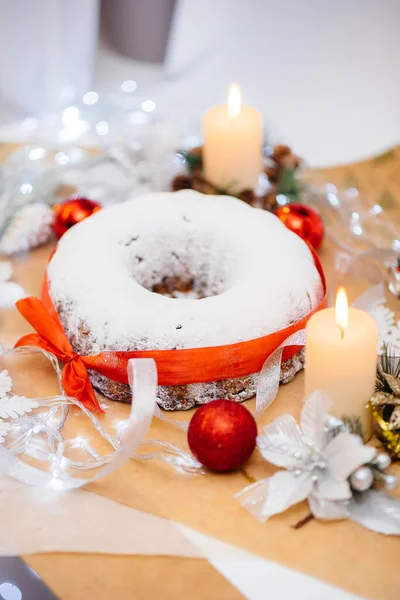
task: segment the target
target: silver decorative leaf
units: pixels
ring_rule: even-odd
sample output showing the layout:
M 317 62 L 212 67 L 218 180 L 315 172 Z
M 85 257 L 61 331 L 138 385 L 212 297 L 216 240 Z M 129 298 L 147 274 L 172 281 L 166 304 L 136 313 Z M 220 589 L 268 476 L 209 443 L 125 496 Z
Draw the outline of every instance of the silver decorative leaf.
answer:
M 394 497 L 382 491 L 371 490 L 354 499 L 349 503 L 350 518 L 354 521 L 367 528 L 376 532 L 388 535 L 400 535 L 400 501 Z
M 305 402 L 301 413 L 300 424 L 303 434 L 321 450 L 324 446 L 325 435 L 324 426 L 324 422 L 330 407 L 332 403 L 326 395 L 320 391 L 317 390 L 308 397 Z
M 237 493 L 234 496 L 238 501 L 242 507 L 246 509 L 250 514 L 263 523 L 268 519 L 263 513 L 263 506 L 268 493 L 268 478 L 256 482 L 248 486 Z
M 247 487 L 235 495 L 241 505 L 260 521 L 264 522 L 270 517 L 276 514 L 283 512 L 293 505 L 305 500 L 311 492 L 313 485 L 312 478 L 309 473 L 302 473 L 298 476 L 291 472 L 281 471 L 271 477 L 257 482 Z
M 372 447 L 364 445 L 362 439 L 357 435 L 346 433 L 340 433 L 330 441 L 326 448 L 326 452 L 328 463 L 328 467 L 331 477 L 336 480 L 347 480 L 350 475 L 359 467 L 371 461 L 376 456 L 376 449 Z
M 342 502 L 338 502 L 327 500 L 316 494 L 311 494 L 308 499 L 310 509 L 314 517 L 321 520 L 328 520 L 326 521 L 347 519 L 349 516 L 349 511 L 346 504 Z
M 301 431 L 292 415 L 286 414 L 277 418 L 265 427 L 262 434 L 257 437 L 257 446 L 264 459 L 277 466 L 288 468 L 295 468 L 306 460 L 311 450 L 304 444 Z
M 297 475 L 292 472 L 284 471 L 280 471 L 268 479 L 268 493 L 262 509 L 262 515 L 267 518 L 273 515 L 283 512 L 293 505 L 303 501 L 309 496 L 313 487 L 313 481 L 310 473 L 302 473 Z
M 338 480 L 334 479 L 329 471 L 326 471 L 319 476 L 315 484 L 318 495 L 328 501 L 341 501 L 351 499 L 352 494 L 349 482 L 346 480 Z

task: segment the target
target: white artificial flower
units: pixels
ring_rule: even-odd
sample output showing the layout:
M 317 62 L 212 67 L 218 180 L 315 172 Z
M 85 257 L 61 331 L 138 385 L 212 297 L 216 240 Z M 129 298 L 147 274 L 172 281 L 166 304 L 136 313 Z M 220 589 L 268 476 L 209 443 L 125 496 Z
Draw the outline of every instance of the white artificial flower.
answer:
M 300 428 L 290 414 L 280 416 L 264 428 L 263 432 L 257 439 L 257 445 L 263 457 L 272 464 L 286 469 L 266 479 L 249 486 L 237 495 L 241 504 L 263 522 L 273 515 L 283 512 L 291 506 L 307 499 L 313 515 L 319 519 L 330 520 L 347 518 L 349 514 L 347 503 L 353 496 L 348 478 L 359 467 L 370 462 L 376 455 L 376 449 L 365 445 L 359 436 L 343 431 L 331 439 L 325 426 L 330 402 L 321 392 L 315 392 L 305 402 L 301 415 Z

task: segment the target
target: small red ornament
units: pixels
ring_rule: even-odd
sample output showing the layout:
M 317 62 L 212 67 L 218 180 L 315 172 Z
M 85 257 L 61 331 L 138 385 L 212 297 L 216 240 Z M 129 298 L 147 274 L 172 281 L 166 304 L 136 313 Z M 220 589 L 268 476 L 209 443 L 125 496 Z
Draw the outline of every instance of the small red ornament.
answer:
M 60 238 L 69 228 L 101 209 L 101 205 L 94 201 L 81 197 L 73 197 L 54 207 L 54 213 L 53 230 L 56 236 Z
M 288 228 L 310 244 L 314 249 L 318 249 L 322 242 L 324 237 L 324 225 L 321 217 L 316 210 L 307 205 L 297 203 L 293 203 L 277 208 L 274 213 L 284 224 Z
M 212 470 L 219 472 L 225 472 L 234 470 L 240 467 L 252 454 L 256 445 L 257 425 L 251 413 L 242 405 L 230 400 L 221 399 L 212 401 L 200 407 L 191 419 L 188 431 L 188 441 L 190 449 L 199 462 Z

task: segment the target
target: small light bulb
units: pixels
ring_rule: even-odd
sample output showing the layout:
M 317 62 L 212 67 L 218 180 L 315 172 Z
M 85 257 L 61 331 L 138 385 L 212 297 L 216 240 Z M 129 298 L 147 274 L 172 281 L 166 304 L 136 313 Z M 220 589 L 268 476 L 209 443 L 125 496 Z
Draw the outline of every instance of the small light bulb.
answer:
M 93 91 L 88 91 L 90 92 L 85 93 L 83 97 L 82 98 L 82 102 L 86 105 L 93 105 L 97 103 L 99 99 L 99 96 L 97 92 Z
M 151 100 L 146 100 L 142 102 L 141 107 L 144 112 L 151 112 L 155 110 L 156 106 L 155 102 Z

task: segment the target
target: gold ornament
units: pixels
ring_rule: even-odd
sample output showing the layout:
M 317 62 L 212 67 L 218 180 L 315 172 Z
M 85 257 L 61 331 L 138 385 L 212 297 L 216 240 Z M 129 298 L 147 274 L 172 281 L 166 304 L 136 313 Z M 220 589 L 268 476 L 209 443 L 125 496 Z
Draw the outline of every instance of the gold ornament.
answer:
M 384 446 L 393 459 L 400 460 L 400 357 L 392 355 L 388 346 L 385 346 L 382 354 L 378 360 L 378 364 L 376 384 L 376 393 L 371 397 L 370 406 L 374 420 L 377 426 L 377 436 L 382 442 Z
M 382 442 L 387 451 L 388 451 L 393 459 L 398 460 L 400 459 L 400 431 L 393 428 L 391 424 L 386 421 L 373 406 L 371 400 L 371 408 L 373 417 L 379 429 L 378 430 L 377 436 Z

